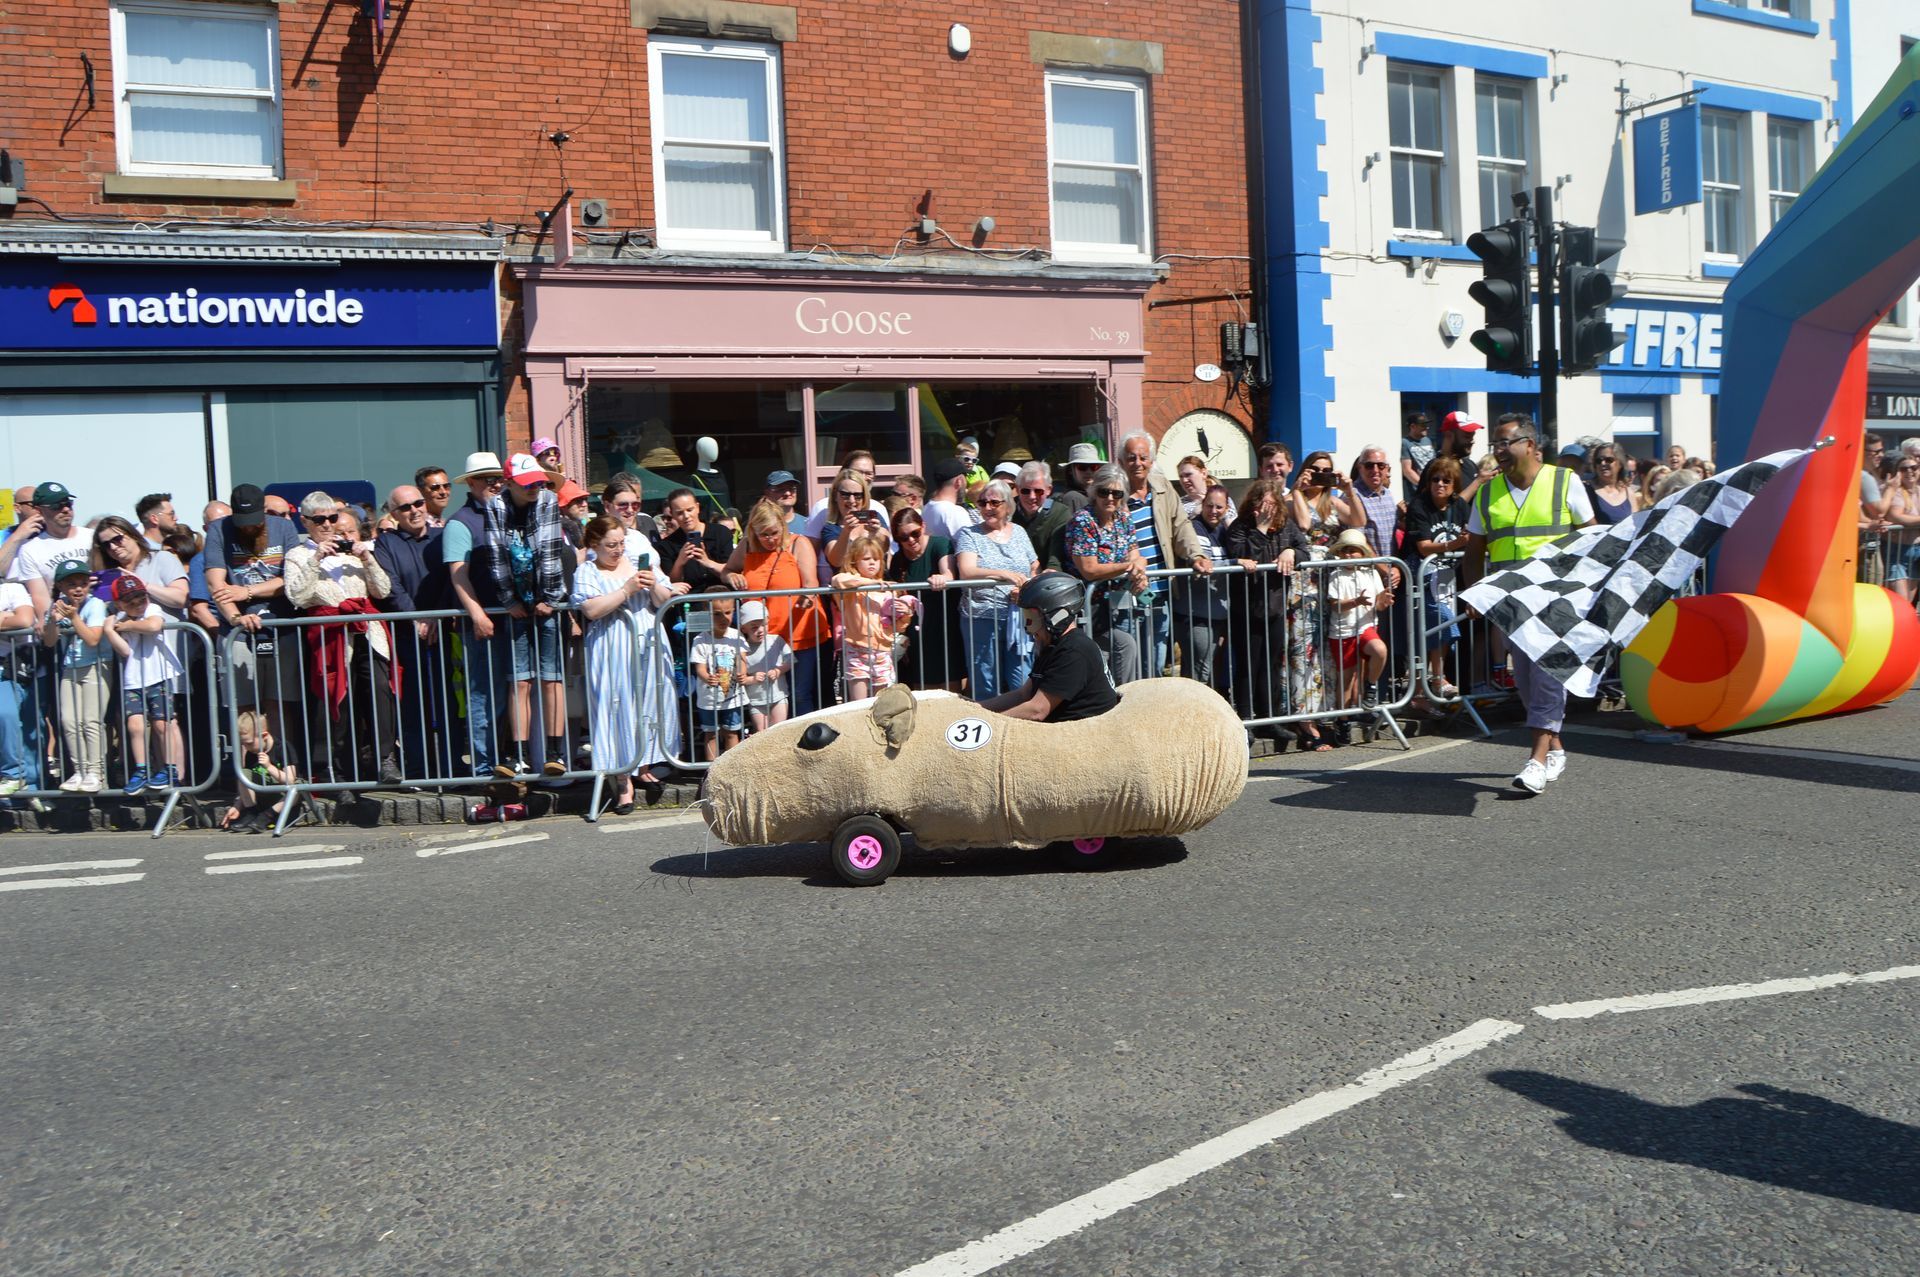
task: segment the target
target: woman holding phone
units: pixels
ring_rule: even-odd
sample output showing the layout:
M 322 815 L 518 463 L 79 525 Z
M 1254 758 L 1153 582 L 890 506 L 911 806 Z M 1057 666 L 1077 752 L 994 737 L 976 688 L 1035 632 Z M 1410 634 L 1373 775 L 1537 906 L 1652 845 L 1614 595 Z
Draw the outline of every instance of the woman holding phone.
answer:
M 588 522 L 583 535 L 589 558 L 575 574 L 570 599 L 588 625 L 584 646 L 591 748 L 596 769 L 628 755 L 637 740 L 640 745 L 638 778 L 648 791 L 649 802 L 659 797 L 661 782 L 651 768 L 666 758 L 664 734 L 678 728 L 670 694 L 662 705 L 658 688 L 671 688 L 671 663 L 658 670 L 659 659 L 647 663 L 652 695 L 634 686 L 634 642 L 651 642 L 658 631 L 654 611 L 675 595 L 674 584 L 653 567 L 650 548 L 630 558 L 625 543 L 641 534 L 628 531 L 617 519 L 603 515 Z M 634 773 L 626 772 L 618 776 L 614 812 L 623 815 L 633 810 Z M 652 642 L 661 657 L 665 656 L 664 644 Z M 665 724 L 642 721 L 664 716 Z

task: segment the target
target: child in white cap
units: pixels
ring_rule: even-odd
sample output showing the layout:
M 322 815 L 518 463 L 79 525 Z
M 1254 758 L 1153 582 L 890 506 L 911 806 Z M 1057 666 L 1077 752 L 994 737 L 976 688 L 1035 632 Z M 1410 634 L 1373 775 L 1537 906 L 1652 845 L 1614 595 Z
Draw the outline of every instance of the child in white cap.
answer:
M 768 632 L 768 609 L 760 600 L 748 600 L 740 607 L 739 618 L 741 635 L 748 647 L 741 681 L 746 690 L 750 730 L 755 734 L 785 720 L 788 714 L 787 674 L 793 664 L 792 654 L 784 640 Z

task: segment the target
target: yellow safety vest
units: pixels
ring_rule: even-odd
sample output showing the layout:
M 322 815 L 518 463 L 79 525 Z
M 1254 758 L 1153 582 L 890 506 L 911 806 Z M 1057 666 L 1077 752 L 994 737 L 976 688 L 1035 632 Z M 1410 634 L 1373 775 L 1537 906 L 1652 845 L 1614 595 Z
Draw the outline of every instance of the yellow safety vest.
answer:
M 1571 475 L 1568 470 L 1555 466 L 1542 466 L 1528 490 L 1524 505 L 1517 509 L 1504 473 L 1495 475 L 1477 494 L 1481 524 L 1484 530 L 1489 563 L 1499 565 L 1523 561 L 1531 557 L 1539 548 L 1575 529 L 1574 514 L 1566 498 Z

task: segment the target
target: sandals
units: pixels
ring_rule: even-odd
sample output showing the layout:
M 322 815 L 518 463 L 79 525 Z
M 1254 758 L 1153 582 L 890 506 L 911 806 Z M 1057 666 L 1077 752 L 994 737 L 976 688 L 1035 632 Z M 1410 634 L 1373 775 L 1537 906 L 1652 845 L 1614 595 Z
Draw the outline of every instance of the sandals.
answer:
M 1317 733 L 1303 728 L 1296 732 L 1297 746 L 1300 752 L 1330 752 L 1334 747 L 1331 743 Z

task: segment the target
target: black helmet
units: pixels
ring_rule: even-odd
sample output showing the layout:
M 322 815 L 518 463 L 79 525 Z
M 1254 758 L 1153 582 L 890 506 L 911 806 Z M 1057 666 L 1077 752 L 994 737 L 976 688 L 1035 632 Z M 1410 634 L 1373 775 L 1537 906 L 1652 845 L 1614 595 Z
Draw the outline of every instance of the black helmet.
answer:
M 1031 577 L 1020 589 L 1017 602 L 1021 608 L 1037 611 L 1050 639 L 1056 639 L 1079 618 L 1084 599 L 1084 586 L 1080 580 L 1060 571 L 1048 570 Z

